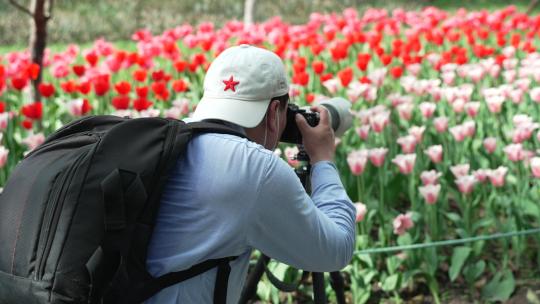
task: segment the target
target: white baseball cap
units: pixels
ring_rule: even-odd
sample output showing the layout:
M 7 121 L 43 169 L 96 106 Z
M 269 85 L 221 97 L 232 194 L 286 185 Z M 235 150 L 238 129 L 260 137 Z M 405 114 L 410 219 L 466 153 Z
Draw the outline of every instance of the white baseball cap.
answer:
M 244 44 L 226 49 L 211 63 L 204 80 L 204 94 L 193 115 L 193 120 L 216 119 L 227 121 L 248 128 L 256 127 L 262 120 L 272 98 L 282 96 L 289 92 L 289 85 L 283 63 L 276 53 L 260 48 Z

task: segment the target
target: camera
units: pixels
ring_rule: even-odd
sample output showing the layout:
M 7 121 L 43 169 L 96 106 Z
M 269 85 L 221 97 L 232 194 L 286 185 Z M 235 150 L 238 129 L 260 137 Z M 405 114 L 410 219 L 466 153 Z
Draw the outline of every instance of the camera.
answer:
M 326 100 L 316 104 L 324 107 L 328 110 L 329 120 L 336 137 L 342 136 L 344 132 L 352 126 L 352 115 L 350 111 L 351 104 L 348 100 L 338 97 Z M 317 126 L 320 120 L 319 113 L 309 111 L 309 108 L 301 108 L 294 104 L 289 104 L 288 106 L 286 118 L 287 120 L 286 127 L 280 139 L 281 142 L 300 144 L 302 143 L 302 137 L 295 120 L 296 114 L 301 114 L 306 120 L 311 127 Z

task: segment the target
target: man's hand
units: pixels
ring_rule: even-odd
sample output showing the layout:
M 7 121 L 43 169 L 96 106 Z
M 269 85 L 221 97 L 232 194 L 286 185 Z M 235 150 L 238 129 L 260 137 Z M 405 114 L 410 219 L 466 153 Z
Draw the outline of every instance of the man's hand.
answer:
M 335 141 L 334 132 L 330 126 L 328 110 L 321 106 L 312 106 L 311 110 L 319 113 L 320 118 L 319 123 L 316 127 L 311 127 L 300 113 L 295 115 L 296 122 L 302 135 L 304 148 L 309 156 L 311 164 L 314 164 L 320 161 L 333 161 L 335 153 Z

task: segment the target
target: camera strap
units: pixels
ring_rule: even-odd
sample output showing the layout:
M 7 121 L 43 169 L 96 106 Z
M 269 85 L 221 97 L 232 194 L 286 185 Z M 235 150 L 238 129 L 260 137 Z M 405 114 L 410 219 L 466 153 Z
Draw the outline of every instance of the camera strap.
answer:
M 303 271 L 302 274 L 301 278 L 298 282 L 294 283 L 287 283 L 278 279 L 268 268 L 266 265 L 265 269 L 265 273 L 270 282 L 278 289 L 284 292 L 291 292 L 296 291 L 301 283 L 307 279 L 310 273 L 311 272 L 305 271 Z

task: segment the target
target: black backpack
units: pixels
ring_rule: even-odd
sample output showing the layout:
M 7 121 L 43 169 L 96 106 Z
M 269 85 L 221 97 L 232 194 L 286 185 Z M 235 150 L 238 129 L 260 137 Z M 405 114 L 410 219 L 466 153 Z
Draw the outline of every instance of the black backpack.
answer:
M 224 125 L 207 122 L 187 123 L 178 120 L 158 118 L 144 118 L 132 119 L 113 116 L 90 116 L 70 123 L 49 136 L 45 142 L 26 156 L 13 171 L 0 197 L 0 304 L 19 303 L 141 303 L 162 289 L 192 277 L 212 268 L 218 267 L 214 298 L 214 303 L 225 303 L 228 276 L 230 271 L 229 262 L 233 257 L 206 261 L 184 271 L 167 274 L 157 278 L 152 277 L 145 269 L 147 249 L 152 233 L 163 187 L 173 166 L 185 151 L 187 144 L 194 134 L 204 132 L 223 133 L 246 137 Z

